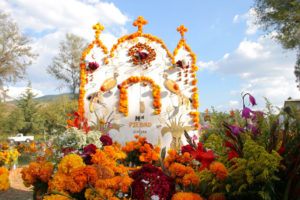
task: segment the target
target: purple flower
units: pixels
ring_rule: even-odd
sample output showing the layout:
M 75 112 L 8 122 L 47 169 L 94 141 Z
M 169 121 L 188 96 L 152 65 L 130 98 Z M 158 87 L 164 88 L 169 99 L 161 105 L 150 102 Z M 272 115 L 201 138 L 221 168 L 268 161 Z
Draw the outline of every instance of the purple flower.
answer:
M 251 102 L 252 106 L 258 105 L 256 103 L 256 102 L 255 98 L 251 95 L 249 93 L 249 101 Z
M 237 126 L 235 126 L 229 125 L 232 131 L 235 136 L 239 137 L 239 132 L 245 133 L 243 132 L 245 131 L 241 128 Z
M 251 118 L 250 113 L 253 113 L 253 111 L 247 107 L 244 107 L 242 111 L 242 117 L 244 117 L 246 119 L 250 119 Z

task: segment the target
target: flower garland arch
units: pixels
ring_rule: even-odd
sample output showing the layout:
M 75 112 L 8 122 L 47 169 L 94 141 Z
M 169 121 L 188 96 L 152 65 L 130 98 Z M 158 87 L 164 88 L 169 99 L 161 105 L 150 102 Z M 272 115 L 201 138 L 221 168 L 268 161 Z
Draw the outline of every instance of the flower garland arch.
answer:
M 124 116 L 128 116 L 128 97 L 127 88 L 132 85 L 140 82 L 144 82 L 149 83 L 152 87 L 152 95 L 154 100 L 153 101 L 153 105 L 155 109 L 154 114 L 156 115 L 160 114 L 161 110 L 162 109 L 160 109 L 162 105 L 160 101 L 161 98 L 160 93 L 160 86 L 156 84 L 155 83 L 151 78 L 144 76 L 132 76 L 121 83 L 118 87 L 120 89 L 119 110 L 120 113 L 124 113 Z
M 175 64 L 175 62 L 174 58 L 170 52 L 167 48 L 167 47 L 162 40 L 157 37 L 150 34 L 144 34 L 143 31 L 143 25 L 146 25 L 148 22 L 141 16 L 139 16 L 136 21 L 133 22 L 133 26 L 137 26 L 138 27 L 138 31 L 134 33 L 120 37 L 118 40 L 116 45 L 115 43 L 110 51 L 110 56 L 111 58 L 115 56 L 114 52 L 118 47 L 120 44 L 128 40 L 131 40 L 138 37 L 143 37 L 148 39 L 154 42 L 156 42 L 160 44 L 162 48 L 166 51 L 167 55 L 170 59 L 172 64 Z

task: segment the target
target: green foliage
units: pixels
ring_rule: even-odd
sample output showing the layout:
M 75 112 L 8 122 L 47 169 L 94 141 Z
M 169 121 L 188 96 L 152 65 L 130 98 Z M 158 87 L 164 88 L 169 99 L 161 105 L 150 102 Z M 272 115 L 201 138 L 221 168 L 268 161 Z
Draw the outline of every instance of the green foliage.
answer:
M 300 19 L 299 12 L 300 14 L 300 2 L 297 0 L 255 0 L 255 9 L 258 15 L 259 23 L 262 24 L 265 30 L 271 31 L 275 30 L 279 33 L 277 37 L 285 48 L 299 48 L 300 41 L 299 37 Z
M 239 110 L 231 111 L 235 113 L 232 115 L 227 114 L 229 113 L 221 112 L 217 112 L 212 106 L 212 111 L 209 115 L 210 121 L 209 125 L 209 129 L 203 131 L 203 135 L 201 138 L 201 142 L 204 142 L 205 144 L 206 139 L 212 134 L 214 134 L 219 137 L 223 139 L 226 139 L 226 137 L 224 133 L 226 132 L 226 128 L 223 126 L 223 122 L 225 121 L 230 124 L 234 124 L 236 126 L 240 126 L 245 123 L 245 121 L 242 117 L 241 119 L 240 111 Z
M 250 191 L 260 194 L 262 199 L 266 199 L 265 197 L 273 195 L 274 186 L 273 182 L 279 180 L 276 174 L 279 170 L 279 163 L 282 158 L 275 150 L 270 153 L 263 147 L 259 145 L 249 137 L 247 135 L 243 149 L 244 155 L 242 158 L 234 158 L 230 161 L 234 163 L 234 164 L 228 168 L 229 175 L 227 179 L 229 185 L 227 187 L 228 193 L 233 196 L 237 196 L 242 195 Z
M 224 184 L 217 179 L 216 180 L 216 176 L 213 173 L 213 172 L 207 169 L 205 169 L 200 172 L 197 173 L 197 175 L 200 179 L 201 181 L 199 187 L 201 191 L 201 196 L 209 196 L 209 194 L 218 192 L 226 190 L 224 188 Z
M 52 135 L 56 133 L 61 133 L 65 131 L 66 130 L 67 122 L 68 117 L 67 116 L 68 113 L 72 113 L 78 109 L 78 102 L 75 100 L 71 100 L 66 97 L 67 96 L 61 96 L 63 97 L 57 99 L 53 102 L 50 102 L 42 106 L 39 111 L 40 115 L 43 120 L 44 123 L 43 123 L 45 130 L 48 134 Z
M 30 134 L 37 134 L 41 132 L 42 121 L 39 115 L 38 110 L 38 106 L 39 106 L 36 102 L 32 101 L 35 96 L 32 91 L 31 88 L 31 83 L 28 83 L 28 85 L 26 91 L 22 94 L 17 102 L 17 107 L 19 108 L 20 112 L 20 116 L 22 116 L 23 120 L 23 122 L 22 127 L 17 130 L 25 135 Z
M 21 130 L 24 125 L 24 119 L 23 114 L 20 108 L 15 108 L 10 114 L 9 116 L 5 118 L 3 126 L 5 128 L 2 131 L 2 133 L 5 133 L 11 136 L 13 135 L 14 137 L 18 132 L 19 134 L 19 130 Z
M 86 49 L 87 45 L 87 42 L 82 38 L 73 34 L 66 34 L 66 37 L 64 41 L 61 41 L 60 46 L 60 50 L 59 54 L 55 57 L 53 59 L 52 64 L 48 66 L 48 72 L 57 79 L 64 82 L 69 88 L 73 95 L 74 99 L 76 98 L 76 89 L 79 87 L 80 83 L 80 69 L 79 65 L 81 56 L 81 52 Z
M 222 138 L 214 134 L 211 134 L 205 142 L 204 145 L 207 148 L 212 150 L 215 154 L 219 156 L 218 162 L 219 161 L 223 163 L 229 162 L 228 161 L 226 153 L 227 149 L 227 148 L 223 146 L 223 142 Z

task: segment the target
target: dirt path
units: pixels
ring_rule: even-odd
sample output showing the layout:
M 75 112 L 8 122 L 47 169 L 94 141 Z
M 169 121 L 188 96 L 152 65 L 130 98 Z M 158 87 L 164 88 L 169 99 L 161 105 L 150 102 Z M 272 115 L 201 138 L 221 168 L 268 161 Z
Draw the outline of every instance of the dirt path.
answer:
M 17 168 L 17 169 L 10 171 L 10 177 L 9 175 L 10 183 L 10 189 L 6 191 L 0 191 L 0 200 L 32 200 L 32 190 L 31 188 L 27 188 L 23 185 L 23 181 L 21 177 L 21 173 L 22 168 Z

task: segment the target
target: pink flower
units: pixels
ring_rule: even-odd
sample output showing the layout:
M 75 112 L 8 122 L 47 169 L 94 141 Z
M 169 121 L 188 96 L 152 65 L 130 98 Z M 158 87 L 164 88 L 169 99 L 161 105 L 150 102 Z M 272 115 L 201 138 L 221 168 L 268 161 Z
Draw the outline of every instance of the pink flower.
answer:
M 249 101 L 251 102 L 252 106 L 258 105 L 256 103 L 256 102 L 255 98 L 251 95 L 249 93 Z

